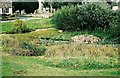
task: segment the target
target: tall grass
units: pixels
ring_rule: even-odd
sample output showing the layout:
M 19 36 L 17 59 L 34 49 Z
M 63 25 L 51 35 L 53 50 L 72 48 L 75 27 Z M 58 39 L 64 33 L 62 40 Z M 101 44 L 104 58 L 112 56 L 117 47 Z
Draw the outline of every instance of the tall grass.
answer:
M 50 56 L 51 58 L 51 56 L 55 57 L 59 56 L 57 57 L 72 57 L 87 56 L 92 58 L 101 57 L 117 57 L 118 53 L 118 46 L 116 45 L 111 45 L 105 44 L 107 45 L 93 44 L 88 44 L 74 43 L 72 42 L 68 44 L 60 44 L 62 45 L 58 44 L 59 45 L 55 44 L 57 45 L 48 46 L 47 53 L 46 51 L 46 56 Z
M 52 30 L 42 31 L 34 32 L 23 34 L 16 34 L 8 35 L 6 34 L 2 36 L 0 36 L 0 40 L 2 41 L 3 50 L 3 54 L 11 54 L 11 55 L 17 52 L 18 53 L 27 52 L 29 53 L 30 51 L 35 52 L 33 51 L 38 52 L 38 50 L 42 50 L 40 49 L 35 49 L 39 46 L 45 46 L 45 48 L 46 48 L 44 53 L 42 56 L 47 60 L 44 65 L 52 67 L 66 68 L 72 70 L 90 69 L 106 69 L 115 68 L 119 68 L 120 65 L 117 63 L 119 63 L 118 58 L 118 49 L 119 45 L 111 44 L 113 45 L 107 44 L 104 45 L 100 44 L 85 44 L 77 43 L 69 41 L 66 43 L 60 43 L 59 41 L 56 43 L 52 42 L 55 44 L 45 45 L 51 42 L 46 42 L 44 43 L 40 38 L 46 39 L 47 38 L 55 40 L 61 39 L 65 40 L 67 36 L 67 39 L 70 39 L 71 36 L 78 35 L 82 33 L 75 34 L 77 33 L 71 33 L 65 32 L 59 33 L 58 30 L 54 29 Z M 28 43 L 26 46 L 25 44 L 23 49 L 23 43 L 29 42 Z M 42 48 L 43 51 L 45 49 L 43 48 Z M 32 45 L 32 49 L 31 47 Z
M 72 36 L 77 35 L 84 34 L 81 32 L 76 32 L 78 33 L 74 32 L 73 33 L 65 32 L 59 33 L 58 30 L 54 29 L 50 30 L 46 30 L 42 31 L 42 30 L 37 32 L 33 32 L 24 34 L 15 34 L 0 36 L 0 40 L 2 41 L 3 45 L 2 44 L 3 48 L 3 51 L 7 52 L 9 50 L 10 52 L 12 48 L 19 49 L 20 45 L 24 42 L 26 41 L 32 43 L 34 43 L 36 45 L 42 45 L 47 46 L 47 49 L 46 56 L 58 56 L 62 57 L 68 55 L 66 56 L 72 57 L 79 56 L 83 56 L 85 55 L 98 57 L 102 55 L 111 57 L 115 57 L 116 54 L 117 56 L 118 49 L 118 45 L 116 44 L 111 45 L 107 44 L 103 45 L 99 44 L 82 44 L 78 43 L 70 42 Z M 60 41 L 59 41 L 58 41 L 58 45 L 56 42 L 54 45 L 49 45 L 49 46 L 45 44 L 53 43 L 52 44 L 56 41 L 53 40 L 58 40 L 65 41 L 63 40 L 68 40 L 67 44 L 66 42 L 61 44 L 61 43 L 59 44 Z M 48 42 L 45 40 L 41 40 L 41 38 L 46 39 L 46 38 L 53 41 L 54 42 L 48 41 Z

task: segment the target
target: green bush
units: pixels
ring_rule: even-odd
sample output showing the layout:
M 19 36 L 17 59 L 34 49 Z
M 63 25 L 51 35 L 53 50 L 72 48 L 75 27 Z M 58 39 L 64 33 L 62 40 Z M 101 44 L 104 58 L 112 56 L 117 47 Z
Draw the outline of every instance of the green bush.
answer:
M 110 34 L 109 39 L 114 39 L 115 42 L 120 43 L 120 11 L 116 11 L 112 14 L 115 14 L 113 16 L 115 17 L 114 22 L 114 23 L 110 29 L 109 28 L 108 34 Z
M 37 46 L 31 43 L 24 41 L 24 42 L 20 44 L 20 48 L 16 49 L 13 49 L 12 54 L 12 55 L 23 56 L 41 56 L 45 54 L 46 48 L 43 46 Z
M 25 49 L 29 50 L 28 55 L 33 56 L 40 56 L 44 55 L 44 54 L 46 50 L 46 48 L 42 46 L 35 46 L 35 45 L 28 42 L 22 42 L 24 43 L 20 46 L 24 49 Z
M 87 3 L 87 4 L 72 6 L 66 6 L 59 10 L 55 13 L 52 20 L 56 27 L 56 28 L 69 31 L 85 30 L 94 30 L 100 28 L 105 29 L 103 30 L 107 30 L 110 27 L 113 22 L 114 16 L 112 15 L 112 11 L 109 6 L 105 3 Z
M 32 31 L 27 27 L 27 25 L 24 21 L 17 19 L 16 20 L 14 23 L 14 27 L 13 30 L 8 33 L 24 33 Z

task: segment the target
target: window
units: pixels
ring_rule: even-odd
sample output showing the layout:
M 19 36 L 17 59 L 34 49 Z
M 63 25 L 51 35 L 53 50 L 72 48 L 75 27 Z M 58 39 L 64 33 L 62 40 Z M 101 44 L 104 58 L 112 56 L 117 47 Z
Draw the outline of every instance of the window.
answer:
M 9 8 L 2 8 L 2 12 L 3 14 L 8 13 L 9 13 Z

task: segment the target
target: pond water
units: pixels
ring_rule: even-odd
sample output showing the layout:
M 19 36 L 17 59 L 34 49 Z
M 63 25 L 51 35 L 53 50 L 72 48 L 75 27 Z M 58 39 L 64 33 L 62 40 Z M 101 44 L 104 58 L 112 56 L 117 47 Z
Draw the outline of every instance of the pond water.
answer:
M 30 17 L 26 17 L 22 16 L 20 17 L 16 17 L 22 20 L 31 20 L 36 19 L 40 19 L 42 18 Z M 6 21 L 0 21 L 3 22 L 14 22 L 16 20 L 8 20 Z

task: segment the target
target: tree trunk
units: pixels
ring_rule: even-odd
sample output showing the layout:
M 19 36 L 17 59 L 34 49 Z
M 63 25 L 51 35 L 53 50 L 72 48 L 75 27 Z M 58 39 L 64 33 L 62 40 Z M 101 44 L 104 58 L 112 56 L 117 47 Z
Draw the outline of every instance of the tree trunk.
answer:
M 50 0 L 50 13 L 52 13 L 52 0 Z

